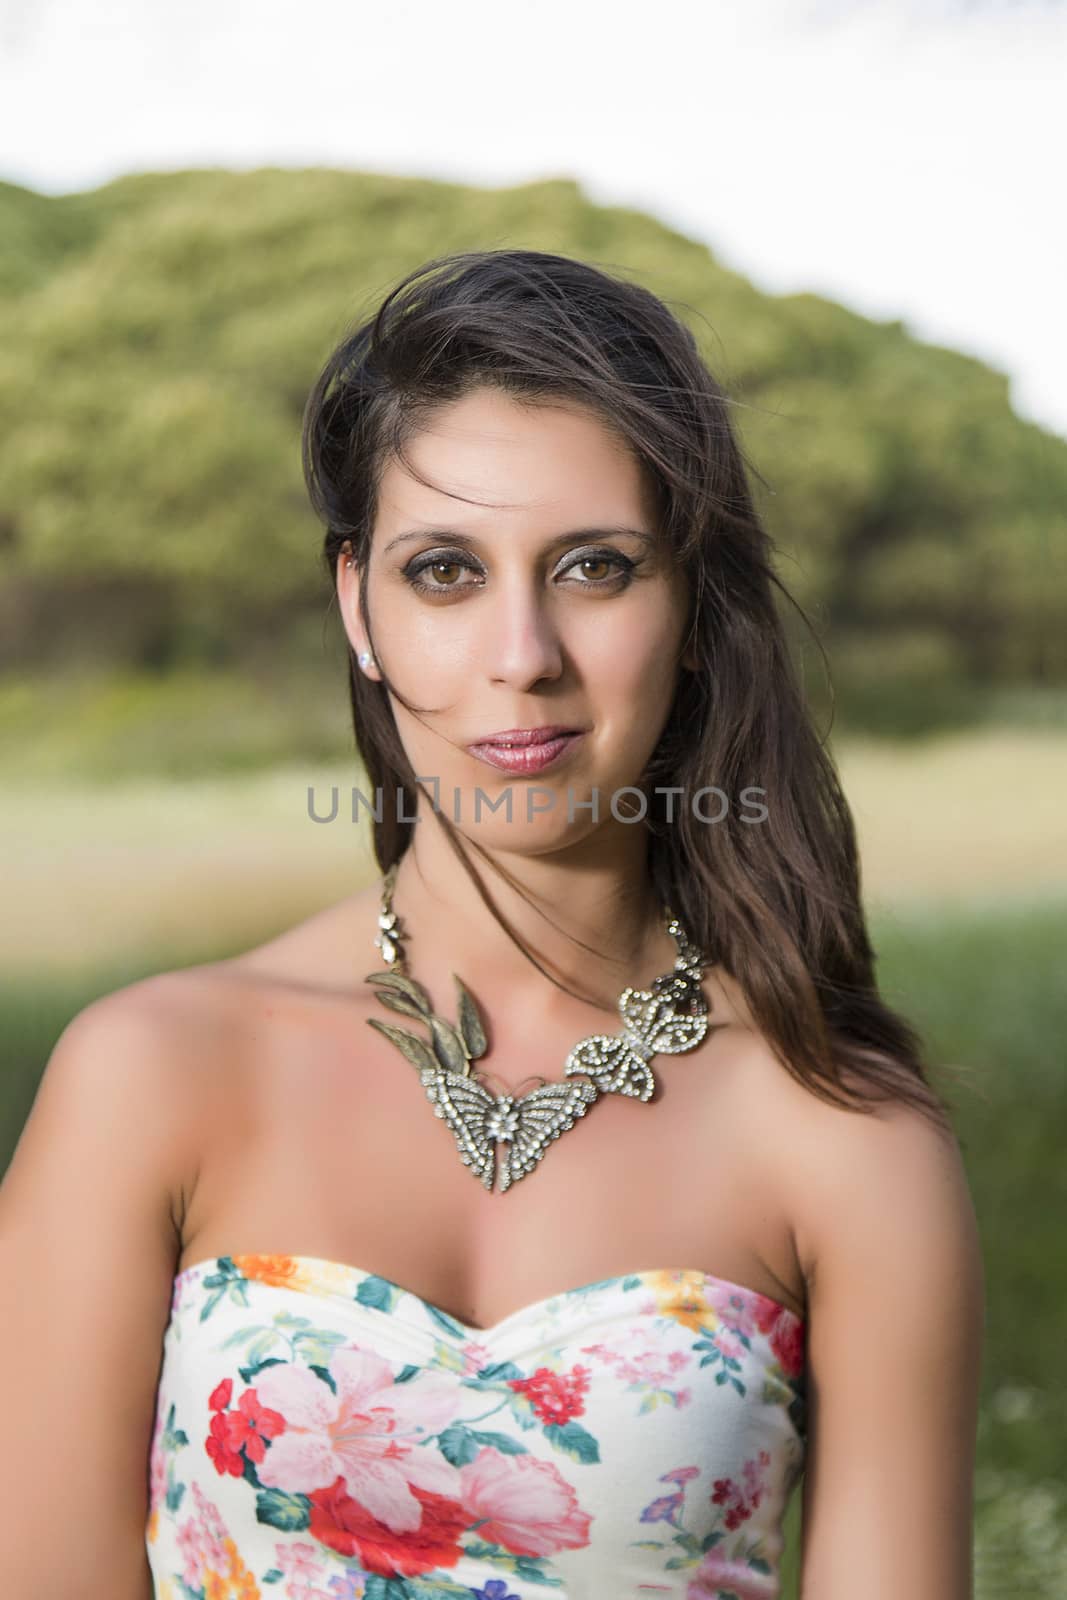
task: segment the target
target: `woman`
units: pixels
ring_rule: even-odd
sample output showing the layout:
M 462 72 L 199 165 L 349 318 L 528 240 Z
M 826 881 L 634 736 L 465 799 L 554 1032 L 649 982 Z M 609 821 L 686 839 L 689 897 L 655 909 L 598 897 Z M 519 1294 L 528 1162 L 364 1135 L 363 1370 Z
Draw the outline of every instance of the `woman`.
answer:
M 804 1600 L 963 1600 L 970 1595 L 971 1496 L 984 1291 L 974 1215 L 948 1113 L 925 1077 L 917 1035 L 879 996 L 860 898 L 854 828 L 834 770 L 810 722 L 782 636 L 770 542 L 754 511 L 727 403 L 684 326 L 651 293 L 576 260 L 504 249 L 443 259 L 412 273 L 331 356 L 308 402 L 303 459 L 350 648 L 352 708 L 379 873 L 371 886 L 234 959 L 162 974 L 105 997 L 76 1016 L 57 1045 L 3 1193 L 5 1279 L 20 1290 L 5 1333 L 12 1494 L 25 1510 L 3 1552 L 9 1597 L 67 1591 L 69 1550 L 80 1553 L 85 1595 L 477 1596 L 777 1596 L 784 1509 L 802 1475 Z M 87 1467 L 64 1502 L 62 1545 L 49 1541 L 60 1438 Z

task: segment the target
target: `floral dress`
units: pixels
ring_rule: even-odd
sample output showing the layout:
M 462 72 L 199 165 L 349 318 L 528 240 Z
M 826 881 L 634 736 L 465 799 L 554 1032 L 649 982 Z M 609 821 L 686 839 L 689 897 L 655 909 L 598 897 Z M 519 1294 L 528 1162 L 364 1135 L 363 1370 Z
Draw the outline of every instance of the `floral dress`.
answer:
M 643 1271 L 599 1281 L 526 1306 L 486 1331 L 470 1327 L 382 1276 L 316 1257 L 237 1255 L 202 1261 L 177 1274 L 164 1344 L 150 1462 L 150 1505 L 145 1537 L 157 1600 L 445 1600 L 551 1600 L 620 1600 L 657 1595 L 702 1600 L 767 1600 L 778 1595 L 783 1513 L 802 1469 L 805 1443 L 804 1320 L 761 1292 L 694 1270 Z

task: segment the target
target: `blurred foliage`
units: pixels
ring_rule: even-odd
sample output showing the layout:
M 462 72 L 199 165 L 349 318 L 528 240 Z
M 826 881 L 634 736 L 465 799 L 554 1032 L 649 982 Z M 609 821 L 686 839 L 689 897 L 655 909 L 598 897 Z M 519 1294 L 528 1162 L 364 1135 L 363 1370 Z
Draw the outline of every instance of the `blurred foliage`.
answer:
M 331 346 L 401 275 L 428 258 L 458 249 L 526 246 L 571 253 L 647 283 L 689 322 L 730 397 L 762 512 L 781 552 L 781 574 L 828 648 L 839 716 L 892 730 L 977 716 L 993 688 L 1055 689 L 1067 680 L 1067 579 L 1063 511 L 1067 496 L 1067 442 L 1012 413 L 1006 378 L 976 360 L 914 340 L 900 322 L 876 323 L 812 294 L 769 296 L 721 265 L 707 248 L 637 211 L 591 204 L 573 181 L 553 180 L 496 190 L 340 170 L 134 174 L 87 193 L 50 197 L 0 184 L 0 668 L 31 670 L 93 666 L 163 671 L 244 662 L 258 650 L 295 663 L 330 601 L 318 527 L 306 503 L 299 466 L 300 416 L 308 389 Z M 825 692 L 823 663 L 798 618 L 785 612 L 818 701 Z

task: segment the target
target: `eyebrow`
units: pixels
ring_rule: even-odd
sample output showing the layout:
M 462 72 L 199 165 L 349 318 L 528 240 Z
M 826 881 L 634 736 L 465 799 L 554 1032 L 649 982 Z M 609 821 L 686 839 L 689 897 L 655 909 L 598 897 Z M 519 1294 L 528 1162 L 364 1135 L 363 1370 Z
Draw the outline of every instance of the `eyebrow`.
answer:
M 634 538 L 651 547 L 657 543 L 655 535 L 646 530 L 620 525 L 598 525 L 569 531 L 556 536 L 546 542 L 542 549 L 549 551 L 563 545 L 582 540 L 618 536 Z M 474 536 L 461 530 L 442 526 L 423 529 L 408 530 L 394 537 L 384 548 L 383 555 L 402 544 L 424 539 L 444 539 L 475 548 L 483 542 Z

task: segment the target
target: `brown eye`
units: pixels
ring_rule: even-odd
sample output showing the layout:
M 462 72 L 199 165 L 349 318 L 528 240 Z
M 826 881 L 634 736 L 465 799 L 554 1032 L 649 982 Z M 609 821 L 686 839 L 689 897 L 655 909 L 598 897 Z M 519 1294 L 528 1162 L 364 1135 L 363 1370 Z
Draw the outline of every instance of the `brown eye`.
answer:
M 476 572 L 476 568 L 467 562 L 447 556 L 431 556 L 417 558 L 404 569 L 403 575 L 412 588 L 423 595 L 440 595 L 450 588 L 473 587 L 459 582 L 459 575 L 465 571 Z
M 620 552 L 612 550 L 603 550 L 584 555 L 577 555 L 563 573 L 574 586 L 613 592 L 627 586 L 637 564 Z
M 590 567 L 603 569 L 611 567 L 612 563 L 603 557 L 586 557 L 579 564 L 589 577 L 595 581 L 608 575 L 605 571 L 588 573 Z

